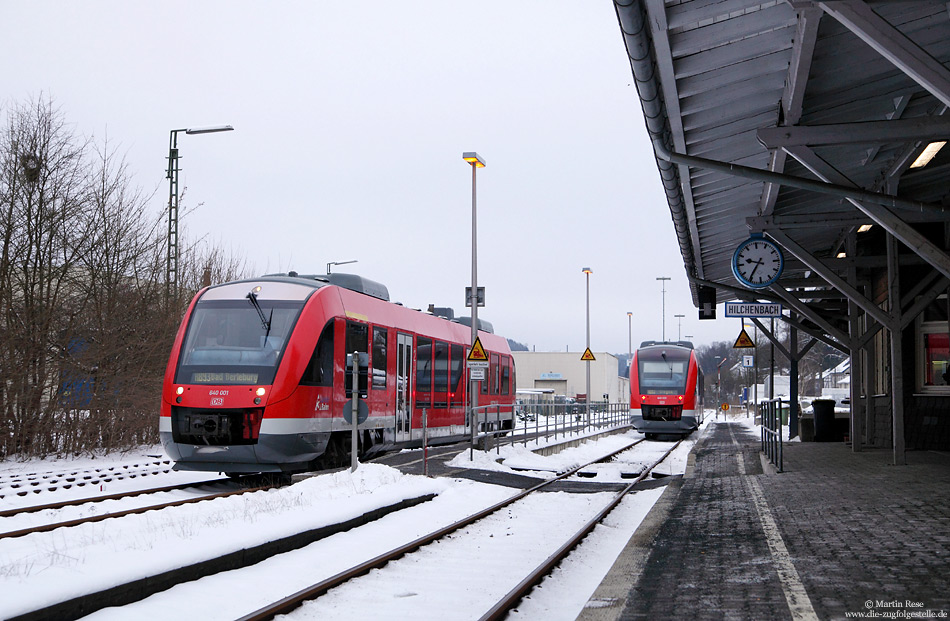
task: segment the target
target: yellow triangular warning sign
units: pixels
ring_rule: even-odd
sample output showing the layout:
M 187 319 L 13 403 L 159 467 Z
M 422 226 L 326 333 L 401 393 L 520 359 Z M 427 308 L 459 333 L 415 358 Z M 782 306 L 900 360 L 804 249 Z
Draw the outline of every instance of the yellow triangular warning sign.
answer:
M 470 361 L 488 361 L 488 356 L 480 341 L 480 337 L 476 337 L 476 339 L 467 358 Z
M 743 327 L 740 333 L 735 344 L 734 344 L 733 348 L 751 348 L 756 347 L 752 340 L 747 333 Z
M 593 354 L 589 348 L 587 348 L 581 358 L 582 361 L 595 361 L 595 358 Z

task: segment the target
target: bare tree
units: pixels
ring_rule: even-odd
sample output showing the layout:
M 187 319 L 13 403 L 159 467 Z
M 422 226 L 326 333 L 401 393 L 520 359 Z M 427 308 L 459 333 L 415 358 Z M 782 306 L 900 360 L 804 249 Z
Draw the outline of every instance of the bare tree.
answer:
M 82 155 L 86 145 L 68 131 L 61 115 L 49 101 L 38 100 L 12 110 L 2 141 L 0 188 L 4 217 L 4 238 L 0 266 L 2 279 L 3 336 L 0 368 L 3 384 L 3 414 L 0 425 L 3 431 L 4 453 L 42 454 L 54 449 L 53 403 L 55 399 L 55 366 L 51 364 L 60 333 L 67 328 L 61 308 L 68 294 L 72 271 L 85 243 L 81 233 L 85 225 L 81 207 L 86 198 L 85 171 Z
M 0 459 L 10 455 L 29 456 L 125 448 L 157 441 L 157 419 L 162 381 L 171 345 L 183 312 L 206 273 L 214 282 L 242 276 L 245 270 L 242 261 L 202 242 L 185 247 L 180 264 L 183 275 L 179 298 L 165 302 L 165 211 L 149 211 L 150 196 L 133 187 L 127 165 L 106 139 L 101 145 L 75 135 L 50 100 L 41 98 L 12 108 L 0 138 L 0 327 Z

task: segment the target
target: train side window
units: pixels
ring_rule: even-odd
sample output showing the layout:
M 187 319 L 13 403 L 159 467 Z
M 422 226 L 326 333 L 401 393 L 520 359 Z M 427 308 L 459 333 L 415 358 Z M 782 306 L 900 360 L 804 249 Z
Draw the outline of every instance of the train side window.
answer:
M 452 393 L 458 394 L 460 390 L 460 386 L 461 380 L 464 374 L 464 364 L 463 349 L 461 345 L 452 344 L 451 347 L 451 367 L 450 388 Z
M 373 389 L 385 389 L 387 385 L 387 363 L 388 341 L 388 330 L 377 326 L 373 327 L 373 351 L 372 356 L 373 376 L 372 385 Z
M 330 387 L 333 383 L 333 363 L 334 341 L 334 330 L 335 320 L 331 319 L 327 323 L 321 333 L 311 358 L 300 382 L 301 385 Z
M 416 383 L 416 408 L 418 409 L 431 407 L 432 373 L 432 340 L 427 338 L 417 337 L 417 345 L 416 354 L 417 358 Z
M 500 362 L 498 354 L 491 354 L 490 356 L 491 388 L 490 386 L 491 394 L 495 395 L 499 394 L 500 378 Z
M 506 355 L 503 359 L 501 374 L 501 383 L 500 394 L 505 395 L 510 395 L 510 359 Z
M 447 343 L 440 341 L 435 341 L 434 354 L 434 392 L 447 392 L 449 384 L 449 347 Z
M 365 397 L 367 388 L 368 364 L 367 356 L 368 350 L 368 325 L 347 320 L 344 357 L 356 351 L 360 352 L 359 387 L 361 397 Z M 345 387 L 347 399 L 352 397 L 352 367 L 348 367 L 345 376 Z

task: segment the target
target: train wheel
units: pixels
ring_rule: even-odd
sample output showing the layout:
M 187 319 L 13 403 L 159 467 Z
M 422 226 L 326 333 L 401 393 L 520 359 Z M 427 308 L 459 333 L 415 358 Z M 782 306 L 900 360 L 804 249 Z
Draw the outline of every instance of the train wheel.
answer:
M 351 439 L 349 434 L 338 433 L 334 432 L 331 436 L 328 442 L 324 453 L 321 459 L 323 469 L 329 469 L 343 467 L 350 465 L 350 451 Z

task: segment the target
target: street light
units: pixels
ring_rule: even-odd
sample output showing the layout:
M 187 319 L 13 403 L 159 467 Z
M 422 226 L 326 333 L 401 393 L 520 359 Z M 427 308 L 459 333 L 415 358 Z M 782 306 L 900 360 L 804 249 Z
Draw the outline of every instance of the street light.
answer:
M 662 341 L 665 342 L 665 282 L 672 279 L 669 277 L 657 277 L 656 280 L 661 281 L 662 285 Z
M 330 276 L 331 270 L 331 266 L 336 266 L 350 264 L 358 262 L 358 260 L 348 260 L 350 261 L 336 262 L 327 262 L 326 274 Z
M 476 188 L 476 169 L 486 167 L 485 161 L 475 152 L 463 152 L 462 156 L 463 160 L 470 164 L 472 169 L 472 251 L 471 274 L 471 288 L 470 299 L 472 312 L 471 323 L 471 340 L 473 348 L 478 337 L 478 310 L 477 265 L 477 231 Z M 474 459 L 474 446 L 475 442 L 479 384 L 478 380 L 470 380 L 471 410 L 471 438 L 470 459 Z
M 628 368 L 632 360 L 632 312 L 627 312 L 628 322 Z
M 678 341 L 681 340 L 681 319 L 685 317 L 685 315 L 683 314 L 675 314 L 674 317 L 678 319 Z
M 585 353 L 590 350 L 590 309 L 589 302 L 589 277 L 592 272 L 591 267 L 584 267 L 581 272 L 585 274 L 586 280 L 586 349 Z M 591 390 L 590 381 L 590 359 L 586 361 L 586 396 L 585 400 L 586 406 L 586 415 L 587 423 L 589 426 L 591 420 L 590 413 Z
M 179 198 L 178 187 L 180 170 L 178 166 L 179 152 L 177 145 L 178 132 L 190 135 L 195 135 L 228 131 L 233 131 L 233 127 L 229 125 L 200 128 L 175 129 L 170 131 L 168 166 L 166 177 L 170 181 L 169 192 L 166 285 L 166 303 L 170 300 L 173 288 L 177 293 L 178 281 L 178 262 L 179 258 L 178 239 L 178 216 Z

